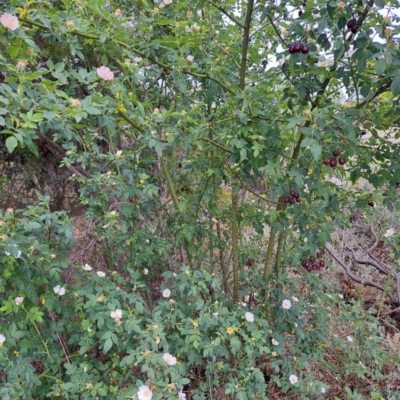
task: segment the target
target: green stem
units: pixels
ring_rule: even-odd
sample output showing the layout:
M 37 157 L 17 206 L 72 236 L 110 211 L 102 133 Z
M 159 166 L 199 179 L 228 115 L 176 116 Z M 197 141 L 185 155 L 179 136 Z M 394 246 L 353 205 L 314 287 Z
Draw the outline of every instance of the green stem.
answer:
M 111 150 L 114 157 L 116 156 L 115 149 L 111 135 L 111 133 L 108 127 L 106 127 L 106 131 L 107 130 L 110 143 Z M 119 177 L 121 174 L 120 169 L 118 164 L 116 161 L 116 165 Z
M 239 276 L 238 272 L 239 268 L 238 249 L 238 237 L 237 216 L 238 194 L 237 188 L 235 183 L 232 188 L 232 225 L 231 230 L 232 228 L 232 250 L 233 272 L 233 298 L 234 302 L 238 302 L 239 296 Z
M 225 294 L 228 295 L 229 293 L 228 279 L 228 275 L 226 266 L 224 262 L 223 248 L 221 244 L 222 243 L 222 236 L 220 220 L 218 218 L 217 221 L 217 234 L 219 242 L 219 252 L 220 266 L 222 271 Z
M 247 6 L 245 23 L 244 28 L 241 58 L 240 73 L 240 88 L 242 92 L 245 88 L 245 82 L 247 63 L 247 59 L 248 47 L 250 39 L 250 31 L 252 14 L 253 10 L 254 0 L 248 0 Z
M 234 282 L 233 283 L 233 298 L 234 302 L 237 302 L 239 298 L 239 268 L 238 245 L 238 232 L 237 217 L 238 195 L 239 189 L 236 181 L 234 181 L 232 188 L 232 228 L 231 226 L 232 234 L 232 253 L 233 275 Z M 250 31 L 254 0 L 248 0 L 247 5 L 246 14 L 243 37 L 241 57 L 240 73 L 239 80 L 240 78 L 239 86 L 241 91 L 243 92 L 245 88 L 245 82 L 247 63 L 247 56 L 250 37 Z
M 383 304 L 386 297 L 386 293 L 390 282 L 390 278 L 388 277 L 387 276 L 386 283 L 381 299 L 379 309 L 377 315 L 377 319 L 379 319 L 381 311 L 382 311 Z
M 42 342 L 46 350 L 46 352 L 49 358 L 51 358 L 51 356 L 47 345 L 45 341 L 42 338 Z M 35 322 L 33 320 L 33 325 L 36 332 L 39 337 L 42 337 L 41 333 L 39 331 Z M 24 310 L 28 315 L 28 312 L 22 304 L 23 311 Z
M 203 137 L 196 139 L 199 140 L 204 141 L 206 142 L 213 145 L 213 146 L 217 147 L 230 154 L 232 154 L 232 151 L 226 147 L 211 140 L 207 138 Z
M 275 267 L 276 275 L 278 275 L 280 268 L 282 252 L 283 245 L 285 236 L 285 232 L 283 230 L 279 235 L 278 239 L 278 243 L 276 257 Z
M 164 175 L 167 181 L 167 184 L 170 192 L 174 207 L 178 212 L 179 210 L 179 203 L 178 198 L 176 192 L 175 186 L 170 175 L 166 162 L 166 157 L 165 159 L 162 155 L 161 160 L 161 164 Z M 189 263 L 190 268 L 193 269 L 193 262 L 191 253 L 186 238 L 185 240 L 185 246 Z M 182 228 L 184 224 L 182 219 L 180 216 L 179 221 Z
M 130 124 L 139 131 L 141 130 L 140 126 L 137 124 L 125 114 L 121 112 L 118 112 L 118 115 Z
M 109 242 L 108 241 L 106 237 L 105 241 L 106 245 L 106 249 L 108 256 L 109 261 L 111 266 L 114 266 L 114 262 L 113 258 L 112 253 L 110 250 Z
M 266 285 L 268 284 L 269 276 L 271 268 L 271 264 L 272 260 L 276 234 L 271 232 L 269 238 L 265 263 L 264 270 L 264 282 Z

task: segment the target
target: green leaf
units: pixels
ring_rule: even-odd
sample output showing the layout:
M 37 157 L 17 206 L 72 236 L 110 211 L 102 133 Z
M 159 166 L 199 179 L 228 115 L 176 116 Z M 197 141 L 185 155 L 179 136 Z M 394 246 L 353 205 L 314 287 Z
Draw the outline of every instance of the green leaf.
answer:
M 320 158 L 322 150 L 321 146 L 316 142 L 313 142 L 315 143 L 311 146 L 310 150 L 315 160 L 318 160 Z
M 93 115 L 101 115 L 101 111 L 98 109 L 94 107 L 87 107 L 85 110 L 88 114 Z
M 6 142 L 6 146 L 10 154 L 11 153 L 12 153 L 17 146 L 18 143 L 16 138 L 13 136 L 8 138 L 7 138 Z
M 384 59 L 380 59 L 376 62 L 375 67 L 375 71 L 377 75 L 382 75 L 386 68 L 387 64 L 387 63 Z
M 42 225 L 38 223 L 33 221 L 30 221 L 26 226 L 25 224 L 25 229 L 29 231 L 40 228 L 41 226 Z
M 358 60 L 357 66 L 357 70 L 360 74 L 361 73 L 366 69 L 366 59 L 364 56 L 362 57 Z
M 54 112 L 45 111 L 44 113 L 44 117 L 49 120 L 51 120 L 57 117 L 57 114 L 53 113 Z
M 313 144 L 314 141 L 315 140 L 309 137 L 307 137 L 303 139 L 301 143 L 301 147 L 305 147 L 310 146 Z
M 392 82 L 391 87 L 391 91 L 393 95 L 394 96 L 398 95 L 397 94 L 400 90 L 400 77 L 396 77 Z
M 103 349 L 104 354 L 105 353 L 107 353 L 111 348 L 113 344 L 112 340 L 113 339 L 109 338 L 105 341 Z
M 361 89 L 360 92 L 362 96 L 367 97 L 370 91 L 371 87 L 369 84 L 364 85 Z

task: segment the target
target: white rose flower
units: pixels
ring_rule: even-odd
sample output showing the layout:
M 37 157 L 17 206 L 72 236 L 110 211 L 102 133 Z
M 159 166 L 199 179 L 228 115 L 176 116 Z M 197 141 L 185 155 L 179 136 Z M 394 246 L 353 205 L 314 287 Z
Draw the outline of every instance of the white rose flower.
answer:
M 169 365 L 171 366 L 175 365 L 177 361 L 176 357 L 174 357 L 170 354 L 169 353 L 165 353 L 163 356 L 164 361 Z
M 245 315 L 245 319 L 249 322 L 254 322 L 254 314 L 253 314 L 250 312 L 246 312 Z
M 17 306 L 21 304 L 23 302 L 24 298 L 22 297 L 16 297 L 15 300 L 15 302 Z
M 63 288 L 59 285 L 57 285 L 57 286 L 53 288 L 54 292 L 59 295 L 61 296 L 65 294 L 65 288 Z

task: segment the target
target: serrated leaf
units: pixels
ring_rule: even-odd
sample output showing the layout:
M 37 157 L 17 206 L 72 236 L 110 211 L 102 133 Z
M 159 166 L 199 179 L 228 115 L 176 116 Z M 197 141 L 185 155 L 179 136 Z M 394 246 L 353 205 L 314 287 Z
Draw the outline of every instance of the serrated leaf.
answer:
M 7 138 L 6 142 L 6 146 L 10 154 L 11 153 L 12 153 L 17 146 L 18 143 L 16 138 L 13 136 L 8 138 Z

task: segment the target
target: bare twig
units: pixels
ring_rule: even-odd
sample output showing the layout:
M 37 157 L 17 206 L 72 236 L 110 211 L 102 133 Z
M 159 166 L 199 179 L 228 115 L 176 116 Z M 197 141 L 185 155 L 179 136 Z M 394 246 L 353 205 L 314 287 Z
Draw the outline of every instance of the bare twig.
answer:
M 400 311 L 400 307 L 398 307 L 380 316 L 379 319 L 382 319 L 393 313 Z
M 373 287 L 385 293 L 385 289 L 380 285 L 372 281 L 368 280 L 363 280 L 356 275 L 350 271 L 350 269 L 345 263 L 345 262 L 340 259 L 339 258 L 334 251 L 331 246 L 328 243 L 324 246 L 327 250 L 336 261 L 338 264 L 342 266 L 346 273 L 352 280 L 365 286 L 368 286 Z M 396 304 L 400 304 L 400 301 L 393 296 L 389 294 L 387 294 L 387 295 L 392 302 Z

